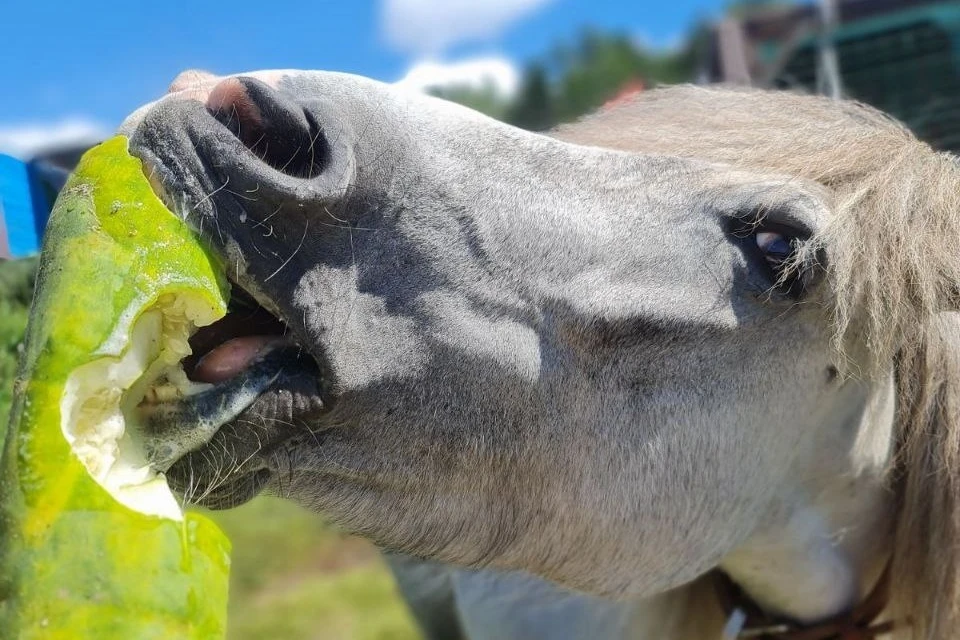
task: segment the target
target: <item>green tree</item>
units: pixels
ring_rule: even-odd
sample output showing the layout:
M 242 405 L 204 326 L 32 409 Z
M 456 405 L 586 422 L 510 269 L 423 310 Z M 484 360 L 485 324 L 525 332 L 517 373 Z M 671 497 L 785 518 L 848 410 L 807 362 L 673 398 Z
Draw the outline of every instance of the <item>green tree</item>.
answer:
M 546 130 L 556 123 L 551 92 L 546 69 L 542 64 L 532 63 L 525 69 L 519 91 L 512 105 L 508 108 L 505 119 L 512 124 L 525 129 L 536 131 Z
M 37 267 L 37 259 L 6 261 L 0 260 L 0 430 L 5 429 L 12 396 L 13 386 L 18 362 L 19 350 L 27 320 L 28 309 L 32 296 L 33 284 Z
M 481 89 L 465 86 L 440 87 L 431 91 L 435 95 L 455 101 L 520 127 L 538 131 L 549 129 L 559 123 L 573 120 L 597 109 L 632 83 L 648 88 L 661 84 L 672 84 L 691 81 L 702 54 L 704 28 L 697 25 L 682 46 L 675 49 L 660 51 L 645 47 L 634 38 L 622 33 L 609 33 L 594 29 L 585 29 L 574 42 L 556 44 L 550 52 L 526 64 L 517 94 L 510 100 L 505 100 L 491 85 Z
M 675 51 L 653 51 L 644 47 L 634 39 L 624 34 L 608 34 L 591 29 L 583 32 L 576 47 L 571 50 L 561 50 L 555 54 L 559 69 L 556 102 L 556 114 L 560 121 L 572 120 L 598 108 L 630 83 L 640 83 L 646 88 L 662 84 L 671 84 L 690 80 L 693 76 L 694 66 L 686 45 Z
M 504 119 L 511 102 L 492 82 L 487 82 L 478 87 L 465 84 L 461 85 L 457 84 L 431 88 L 428 92 L 432 95 L 458 103 L 495 118 Z

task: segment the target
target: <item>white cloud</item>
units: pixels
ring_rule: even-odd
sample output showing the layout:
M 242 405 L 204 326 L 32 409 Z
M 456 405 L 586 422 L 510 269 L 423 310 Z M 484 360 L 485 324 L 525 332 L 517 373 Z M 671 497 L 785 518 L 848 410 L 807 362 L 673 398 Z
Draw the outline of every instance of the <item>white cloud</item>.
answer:
M 519 84 L 519 73 L 515 65 L 507 58 L 495 56 L 471 58 L 452 62 L 442 62 L 430 59 L 425 59 L 415 63 L 401 80 L 397 81 L 397 85 L 425 92 L 432 88 L 453 86 L 480 89 L 491 85 L 502 95 L 507 97 L 514 94 Z
M 50 123 L 29 123 L 14 125 L 0 125 L 0 152 L 27 160 L 38 152 L 64 147 L 98 142 L 109 136 L 108 128 L 96 122 L 83 118 L 70 118 Z
M 453 44 L 488 40 L 495 37 L 513 23 L 529 15 L 554 0 L 383 0 L 381 12 L 381 26 L 388 42 L 401 50 L 420 55 L 432 55 L 439 54 Z

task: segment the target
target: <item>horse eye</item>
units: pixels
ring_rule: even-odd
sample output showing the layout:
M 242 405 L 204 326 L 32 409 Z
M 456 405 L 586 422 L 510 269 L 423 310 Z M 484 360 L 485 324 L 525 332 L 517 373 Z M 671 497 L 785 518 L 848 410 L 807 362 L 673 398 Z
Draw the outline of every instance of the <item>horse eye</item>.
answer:
M 796 239 L 777 232 L 763 231 L 755 233 L 755 239 L 758 246 L 768 263 L 773 267 L 778 267 L 791 258 L 795 250 Z

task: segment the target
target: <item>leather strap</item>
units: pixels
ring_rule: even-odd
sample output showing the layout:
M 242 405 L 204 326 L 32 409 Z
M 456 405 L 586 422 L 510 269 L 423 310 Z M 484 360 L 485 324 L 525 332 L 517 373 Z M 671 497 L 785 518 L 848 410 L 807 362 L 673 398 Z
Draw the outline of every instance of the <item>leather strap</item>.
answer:
M 762 611 L 730 578 L 720 571 L 715 572 L 715 587 L 719 602 L 729 621 L 738 615 L 745 621 L 731 638 L 757 640 L 875 640 L 880 635 L 890 633 L 897 625 L 892 621 L 875 623 L 888 604 L 891 575 L 891 565 L 889 561 L 882 574 L 867 597 L 852 610 L 816 624 L 802 625 L 795 622 L 770 616 Z

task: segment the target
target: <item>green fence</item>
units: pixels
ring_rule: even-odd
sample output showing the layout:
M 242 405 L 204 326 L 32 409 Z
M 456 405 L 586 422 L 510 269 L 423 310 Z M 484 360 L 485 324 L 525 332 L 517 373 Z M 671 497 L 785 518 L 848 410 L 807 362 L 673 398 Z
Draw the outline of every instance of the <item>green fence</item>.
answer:
M 833 35 L 839 61 L 845 96 L 863 101 L 887 112 L 904 122 L 919 136 L 938 148 L 960 153 L 960 4 L 952 2 L 896 12 L 843 25 Z M 771 85 L 781 88 L 800 88 L 811 92 L 816 90 L 819 38 L 811 35 L 795 49 L 773 78 Z

